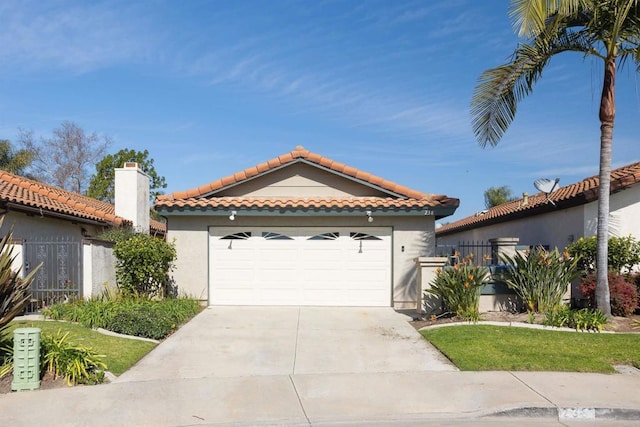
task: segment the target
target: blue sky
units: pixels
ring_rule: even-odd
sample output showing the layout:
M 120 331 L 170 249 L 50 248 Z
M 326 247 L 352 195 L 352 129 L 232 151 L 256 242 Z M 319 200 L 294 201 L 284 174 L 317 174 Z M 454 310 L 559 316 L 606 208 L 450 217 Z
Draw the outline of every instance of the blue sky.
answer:
M 64 120 L 72 120 L 86 130 L 113 137 L 112 153 L 122 148 L 148 149 L 156 163 L 156 170 L 167 178 L 168 192 L 192 188 L 290 151 L 297 145 L 417 190 L 461 198 L 457 214 L 444 221 L 459 219 L 484 208 L 483 193 L 490 186 L 509 185 L 515 195 L 535 192 L 532 182 L 539 177 L 560 178 L 563 186 L 597 173 L 599 145 L 598 110 L 602 76 L 602 64 L 575 54 L 553 59 L 532 95 L 520 105 L 516 119 L 497 148 L 480 149 L 471 132 L 469 102 L 481 71 L 504 63 L 518 42 L 507 15 L 508 0 L 336 1 L 111 1 L 3 1 L 0 5 L 0 136 L 15 141 L 19 127 L 46 136 Z M 614 167 L 640 160 L 637 137 L 640 114 L 640 99 L 637 76 L 630 66 L 619 73 L 617 81 L 617 118 L 614 139 Z

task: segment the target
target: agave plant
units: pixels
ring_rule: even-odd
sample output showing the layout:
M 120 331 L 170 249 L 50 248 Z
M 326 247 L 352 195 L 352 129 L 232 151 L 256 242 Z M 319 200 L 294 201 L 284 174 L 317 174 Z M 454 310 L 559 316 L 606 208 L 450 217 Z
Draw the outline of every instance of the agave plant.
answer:
M 0 334 L 11 320 L 23 311 L 31 297 L 30 285 L 35 274 L 41 266 L 40 264 L 34 269 L 24 278 L 20 278 L 20 269 L 13 270 L 13 264 L 17 256 L 14 253 L 14 249 L 10 243 L 12 239 L 12 228 L 8 233 L 0 239 Z M 4 220 L 0 218 L 0 228 Z

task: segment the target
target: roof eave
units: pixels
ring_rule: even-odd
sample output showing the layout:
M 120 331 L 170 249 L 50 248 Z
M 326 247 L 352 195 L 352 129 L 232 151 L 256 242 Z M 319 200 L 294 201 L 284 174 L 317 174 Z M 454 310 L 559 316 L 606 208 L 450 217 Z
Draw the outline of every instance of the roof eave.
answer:
M 452 215 L 458 206 L 414 207 L 367 207 L 367 206 L 348 208 L 319 208 L 315 207 L 303 208 L 288 207 L 284 208 L 258 208 L 236 207 L 173 207 L 161 206 L 156 208 L 157 212 L 164 216 L 229 216 L 233 210 L 240 216 L 250 216 L 254 217 L 269 216 L 303 216 L 311 214 L 322 216 L 351 216 L 364 215 L 367 211 L 371 211 L 374 216 L 433 216 L 437 219 Z

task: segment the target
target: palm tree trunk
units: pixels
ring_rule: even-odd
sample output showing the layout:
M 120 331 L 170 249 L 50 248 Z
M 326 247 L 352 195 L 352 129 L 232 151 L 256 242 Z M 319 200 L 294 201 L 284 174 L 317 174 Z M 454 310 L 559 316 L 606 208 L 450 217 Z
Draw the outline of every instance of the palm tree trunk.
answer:
M 599 183 L 596 263 L 597 269 L 597 284 L 595 292 L 597 308 L 609 316 L 611 315 L 610 296 L 608 278 L 608 230 L 609 208 L 613 134 L 615 115 L 615 86 L 616 66 L 615 57 L 610 56 L 606 58 L 603 87 L 599 115 L 601 123 L 601 137 Z

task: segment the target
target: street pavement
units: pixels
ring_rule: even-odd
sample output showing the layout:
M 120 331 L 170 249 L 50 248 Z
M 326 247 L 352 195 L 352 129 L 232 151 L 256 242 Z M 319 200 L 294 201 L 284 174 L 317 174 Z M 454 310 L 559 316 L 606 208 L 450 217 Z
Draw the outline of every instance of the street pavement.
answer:
M 445 425 L 529 425 L 640 425 L 640 375 L 633 371 L 614 375 L 542 372 L 461 372 L 412 328 L 406 316 L 387 308 L 253 307 L 210 307 L 190 321 L 128 371 L 109 384 L 0 395 L 0 425 L 23 426 L 183 426 L 219 425 L 364 426 Z

